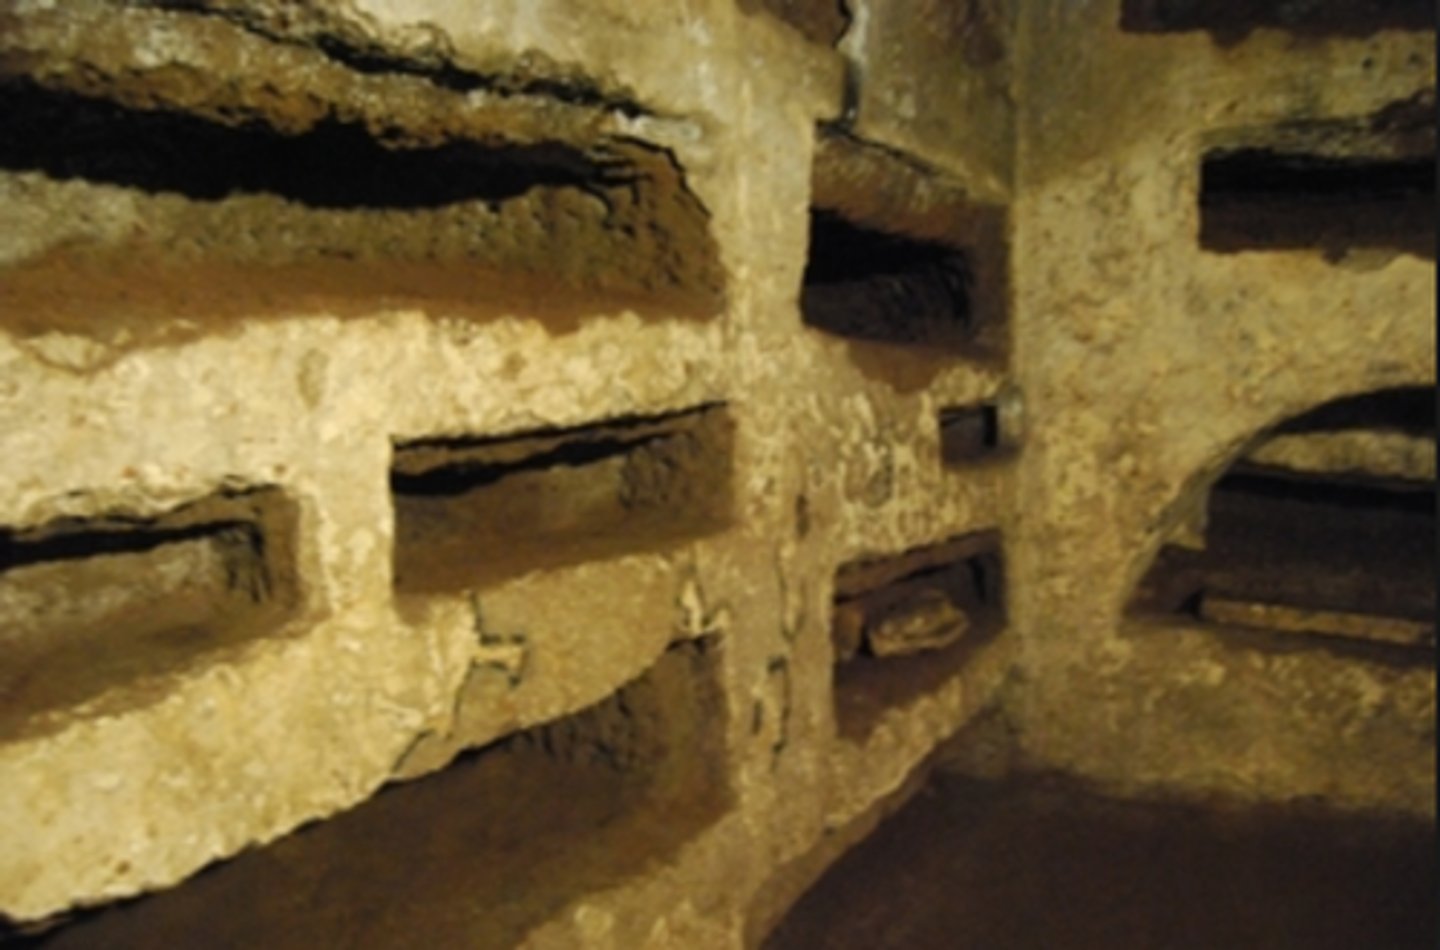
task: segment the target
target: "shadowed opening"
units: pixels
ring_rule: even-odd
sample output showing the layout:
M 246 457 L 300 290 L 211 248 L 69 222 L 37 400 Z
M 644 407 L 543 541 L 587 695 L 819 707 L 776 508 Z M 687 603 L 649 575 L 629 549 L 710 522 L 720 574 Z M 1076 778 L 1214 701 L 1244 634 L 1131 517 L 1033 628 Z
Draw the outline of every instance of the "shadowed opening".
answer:
M 904 344 L 957 345 L 970 341 L 976 333 L 970 303 L 970 270 L 962 252 L 946 246 L 858 226 L 831 212 L 812 212 L 809 253 L 801 299 L 804 323 L 825 332 L 868 341 Z
M 831 638 L 835 655 L 834 689 L 837 723 L 843 737 L 864 738 L 889 708 L 902 707 L 943 686 L 979 647 L 996 637 L 1005 622 L 1003 563 L 999 532 L 985 531 L 889 557 L 861 560 L 842 566 L 836 575 Z
M 396 514 L 395 585 L 403 594 L 467 590 L 526 572 L 661 548 L 723 529 L 730 519 L 732 428 L 724 406 L 709 406 L 665 416 L 616 420 L 564 430 L 549 430 L 499 438 L 423 440 L 396 445 L 392 475 Z
M 1436 552 L 1434 389 L 1426 386 L 1382 391 L 1333 401 L 1277 426 L 1213 484 L 1206 498 L 1202 528 L 1164 546 L 1140 584 L 1131 609 L 1145 616 L 1173 616 L 1188 622 L 1310 636 L 1314 643 L 1365 645 L 1390 656 L 1419 655 L 1433 660 Z
M 326 121 L 299 135 L 288 135 L 259 123 L 230 126 L 176 111 L 129 109 L 113 102 L 50 89 L 24 79 L 0 81 L 0 170 L 41 172 L 57 180 L 83 179 L 156 193 L 175 193 L 197 201 L 217 201 L 233 194 L 270 194 L 314 208 L 374 208 L 414 210 L 473 200 L 500 202 L 540 187 L 605 187 L 624 175 L 623 167 L 599 165 L 574 148 L 562 145 L 507 146 L 455 141 L 432 147 L 389 146 L 361 124 Z
M 150 686 L 212 655 L 217 649 L 273 633 L 292 615 L 298 600 L 293 550 L 294 506 L 275 488 L 234 494 L 219 493 L 155 518 L 71 518 L 24 530 L 0 529 L 0 738 L 44 732 L 56 726 L 53 714 L 93 700 L 100 712 L 139 701 Z
M 1434 257 L 1435 158 L 1369 159 L 1298 154 L 1259 148 L 1210 151 L 1203 160 L 1201 187 L 1201 245 L 1210 250 L 1231 251 L 1272 248 L 1321 248 L 1338 251 L 1353 247 L 1393 248 Z

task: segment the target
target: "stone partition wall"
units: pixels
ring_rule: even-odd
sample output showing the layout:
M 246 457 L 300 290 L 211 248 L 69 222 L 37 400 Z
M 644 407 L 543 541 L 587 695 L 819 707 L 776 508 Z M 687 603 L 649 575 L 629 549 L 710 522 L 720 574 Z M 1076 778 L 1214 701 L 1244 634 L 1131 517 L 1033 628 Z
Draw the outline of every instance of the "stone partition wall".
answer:
M 1341 808 L 1433 813 L 1434 725 L 1434 522 L 1434 30 L 1404 3 L 1252 15 L 1237 4 L 853 0 L 333 0 L 0 0 L 0 942 L 71 946 L 735 947 L 753 945 L 814 877 L 907 796 L 949 739 L 971 722 L 1001 723 L 1018 766 L 1069 771 L 1122 795 L 1326 800 Z

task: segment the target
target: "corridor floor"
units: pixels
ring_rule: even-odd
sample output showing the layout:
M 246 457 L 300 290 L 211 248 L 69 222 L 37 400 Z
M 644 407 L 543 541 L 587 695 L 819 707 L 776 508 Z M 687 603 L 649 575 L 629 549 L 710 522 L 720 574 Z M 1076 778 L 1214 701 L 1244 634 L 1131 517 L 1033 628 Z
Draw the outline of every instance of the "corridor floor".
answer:
M 1207 808 L 1194 805 L 1125 803 L 1102 799 L 1060 780 L 1038 777 L 991 784 L 940 772 L 913 799 L 831 868 L 792 909 L 763 946 L 768 950 L 1211 950 L 1427 950 L 1437 945 L 1437 864 L 1433 824 L 1417 820 L 1344 816 L 1301 807 Z

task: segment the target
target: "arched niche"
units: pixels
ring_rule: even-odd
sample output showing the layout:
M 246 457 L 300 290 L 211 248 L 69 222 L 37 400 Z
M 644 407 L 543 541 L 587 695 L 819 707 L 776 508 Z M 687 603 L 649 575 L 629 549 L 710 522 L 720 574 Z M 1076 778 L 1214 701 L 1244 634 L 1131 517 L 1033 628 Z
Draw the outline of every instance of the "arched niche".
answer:
M 1433 386 L 1408 386 L 1375 390 L 1328 401 L 1284 421 L 1253 438 L 1193 502 L 1169 534 L 1139 582 L 1129 605 L 1132 615 L 1224 630 L 1245 629 L 1321 639 L 1312 642 L 1381 644 L 1384 649 L 1433 653 L 1435 640 L 1436 392 Z

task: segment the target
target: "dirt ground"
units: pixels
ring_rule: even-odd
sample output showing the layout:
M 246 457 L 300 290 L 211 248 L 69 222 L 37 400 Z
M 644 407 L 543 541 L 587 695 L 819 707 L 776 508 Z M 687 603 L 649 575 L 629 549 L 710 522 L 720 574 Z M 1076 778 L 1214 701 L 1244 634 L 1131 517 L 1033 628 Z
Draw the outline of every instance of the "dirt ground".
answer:
M 834 866 L 797 904 L 764 944 L 766 950 L 982 948 L 986 950 L 1175 950 L 1433 948 L 1437 924 L 1435 827 L 1420 821 L 1334 815 L 1309 807 L 1243 809 L 1109 801 L 1051 778 L 988 783 L 940 773 L 913 800 Z

